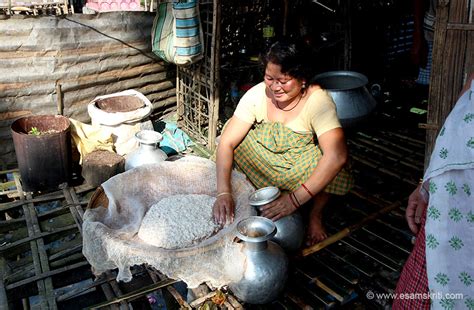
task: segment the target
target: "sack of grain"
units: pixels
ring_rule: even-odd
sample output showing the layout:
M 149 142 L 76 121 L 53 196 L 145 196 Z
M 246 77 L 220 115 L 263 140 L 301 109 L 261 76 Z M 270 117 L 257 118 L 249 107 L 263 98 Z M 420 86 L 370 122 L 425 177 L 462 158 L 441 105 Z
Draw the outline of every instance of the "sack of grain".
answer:
M 115 176 L 102 184 L 108 202 L 88 207 L 84 214 L 83 233 L 83 253 L 91 265 L 96 275 L 111 269 L 119 268 L 117 280 L 128 281 L 132 279 L 130 266 L 147 263 L 171 278 L 184 280 L 190 288 L 196 287 L 205 281 L 215 287 L 220 287 L 239 280 L 243 274 L 245 258 L 241 251 L 241 244 L 234 243 L 234 230 L 239 221 L 255 214 L 255 210 L 248 204 L 248 197 L 255 189 L 242 173 L 234 171 L 231 180 L 233 197 L 236 205 L 234 221 L 216 232 L 201 231 L 199 236 L 187 237 L 187 243 L 176 245 L 177 238 L 168 238 L 159 246 L 154 246 L 152 242 L 143 240 L 143 232 L 139 233 L 141 225 L 146 225 L 145 216 L 152 206 L 169 204 L 170 200 L 186 196 L 194 200 L 198 196 L 214 198 L 217 194 L 215 163 L 210 160 L 193 156 L 188 156 L 176 161 L 165 161 L 157 164 L 140 167 Z M 176 209 L 173 219 L 180 218 L 184 221 L 184 213 L 190 212 Z M 167 223 L 166 232 L 177 235 L 176 228 L 172 227 Z M 171 217 L 166 217 L 165 222 L 169 222 Z M 185 221 L 191 223 L 192 217 Z

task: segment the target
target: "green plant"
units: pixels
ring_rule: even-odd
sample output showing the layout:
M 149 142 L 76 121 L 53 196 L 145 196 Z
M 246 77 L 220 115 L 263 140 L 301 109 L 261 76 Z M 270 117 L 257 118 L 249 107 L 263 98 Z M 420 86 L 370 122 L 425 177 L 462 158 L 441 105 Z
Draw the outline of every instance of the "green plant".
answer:
M 28 134 L 33 135 L 39 135 L 41 134 L 40 129 L 39 131 L 37 127 L 32 127 L 28 133 Z

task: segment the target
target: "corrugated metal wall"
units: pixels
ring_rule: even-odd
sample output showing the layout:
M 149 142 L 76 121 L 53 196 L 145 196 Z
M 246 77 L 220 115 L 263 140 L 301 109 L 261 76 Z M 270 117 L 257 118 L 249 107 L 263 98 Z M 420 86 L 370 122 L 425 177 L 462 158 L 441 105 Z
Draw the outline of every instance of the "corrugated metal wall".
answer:
M 176 106 L 175 67 L 167 65 L 151 53 L 151 31 L 154 14 L 139 12 L 112 12 L 96 15 L 86 15 L 80 14 L 64 17 L 49 16 L 36 18 L 15 16 L 0 22 L 0 169 L 14 166 L 16 160 L 10 132 L 10 124 L 19 117 L 32 114 L 58 114 L 58 103 L 62 103 L 64 115 L 88 123 L 87 104 L 97 96 L 129 89 L 134 89 L 144 94 L 154 104 L 154 114 L 159 115 L 173 111 Z

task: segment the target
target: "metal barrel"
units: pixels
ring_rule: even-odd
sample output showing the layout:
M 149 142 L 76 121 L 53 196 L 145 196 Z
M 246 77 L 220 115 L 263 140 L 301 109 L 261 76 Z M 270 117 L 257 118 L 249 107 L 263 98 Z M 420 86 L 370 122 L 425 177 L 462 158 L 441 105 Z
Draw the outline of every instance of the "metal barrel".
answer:
M 72 168 L 70 122 L 67 117 L 56 115 L 35 115 L 21 118 L 12 123 L 11 128 L 15 151 L 20 172 L 23 190 L 28 191 L 43 191 L 57 189 L 59 185 L 69 182 Z

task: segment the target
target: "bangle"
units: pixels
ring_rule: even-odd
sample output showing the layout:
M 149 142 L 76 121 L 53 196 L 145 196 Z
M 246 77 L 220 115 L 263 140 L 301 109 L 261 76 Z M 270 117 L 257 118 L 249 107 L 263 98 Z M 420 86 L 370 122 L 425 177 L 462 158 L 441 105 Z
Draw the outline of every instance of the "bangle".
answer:
M 295 192 L 290 193 L 292 194 L 298 205 L 299 208 L 301 205 L 301 204 L 297 198 Z
M 293 199 L 291 193 L 288 195 L 291 202 L 295 208 L 296 209 L 298 209 L 298 205 L 296 203 Z
M 219 193 L 216 195 L 216 199 L 217 198 L 224 195 L 231 195 L 231 193 L 229 192 L 220 192 L 222 193 Z
M 312 193 L 305 185 L 303 182 L 301 185 L 306 192 L 307 192 L 313 199 L 315 195 L 313 194 Z

